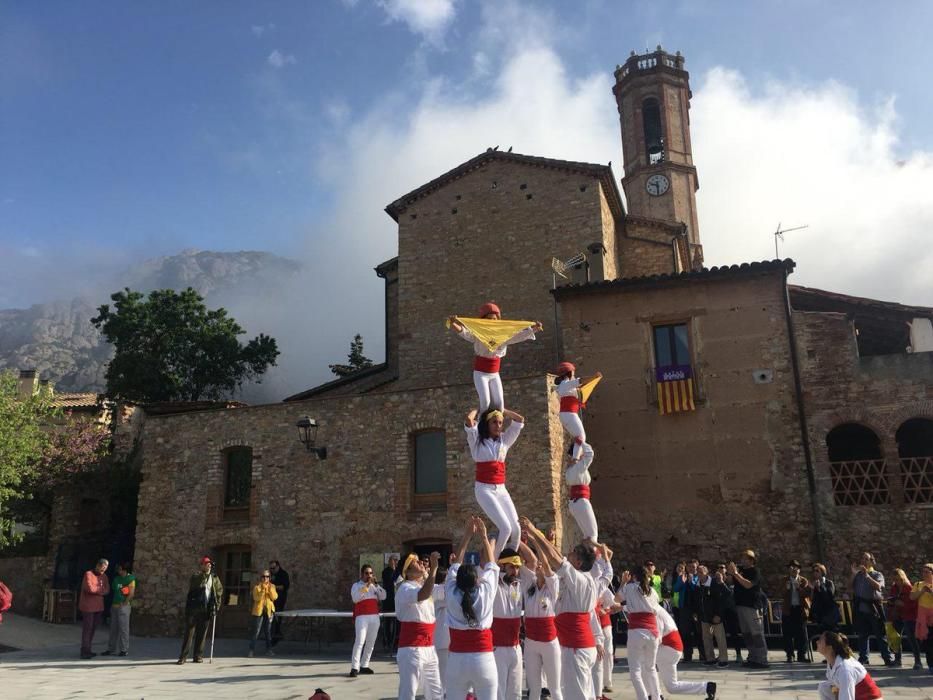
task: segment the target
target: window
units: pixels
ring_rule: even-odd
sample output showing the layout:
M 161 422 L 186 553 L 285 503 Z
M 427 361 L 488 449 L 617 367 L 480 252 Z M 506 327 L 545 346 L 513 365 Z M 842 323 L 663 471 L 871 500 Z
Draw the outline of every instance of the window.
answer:
M 655 364 L 657 368 L 667 368 L 689 366 L 691 362 L 689 347 L 689 341 L 688 328 L 686 324 L 655 326 L 654 331 Z
M 840 506 L 859 505 L 876 505 L 889 503 L 890 497 L 885 461 L 882 457 L 879 437 L 867 427 L 854 423 L 846 423 L 833 428 L 827 435 L 826 439 L 830 462 L 830 476 L 835 504 Z
M 225 451 L 224 517 L 227 519 L 244 517 L 248 518 L 251 491 L 252 471 L 252 450 L 248 447 L 234 447 Z
M 415 433 L 413 440 L 414 461 L 412 510 L 446 510 L 447 475 L 446 468 L 446 438 L 445 433 L 442 429 Z
M 648 98 L 642 104 L 642 114 L 646 151 L 649 165 L 654 165 L 665 160 L 661 113 L 658 100 L 654 98 Z
M 657 404 L 661 415 L 695 411 L 696 407 L 688 323 L 653 326 L 653 337 L 655 368 L 655 384 L 657 392 Z
M 910 504 L 924 504 L 933 503 L 933 420 L 922 418 L 913 418 L 904 422 L 896 432 L 896 437 L 903 481 L 905 503 Z

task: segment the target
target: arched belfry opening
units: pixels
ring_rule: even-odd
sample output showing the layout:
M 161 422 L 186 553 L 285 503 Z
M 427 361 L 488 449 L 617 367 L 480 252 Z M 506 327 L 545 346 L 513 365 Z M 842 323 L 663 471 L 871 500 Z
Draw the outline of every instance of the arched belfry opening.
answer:
M 646 152 L 649 166 L 665 161 L 664 142 L 660 106 L 658 100 L 652 96 L 644 100 L 642 106 L 642 114 Z

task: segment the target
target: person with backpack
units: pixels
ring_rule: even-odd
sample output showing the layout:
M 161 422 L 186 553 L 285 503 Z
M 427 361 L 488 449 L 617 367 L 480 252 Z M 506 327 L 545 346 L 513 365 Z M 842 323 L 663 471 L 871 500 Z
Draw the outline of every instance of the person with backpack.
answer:
M 200 664 L 203 660 L 203 651 L 209 624 L 220 608 L 223 598 L 223 587 L 218 576 L 213 573 L 213 562 L 209 556 L 204 556 L 200 561 L 200 571 L 190 576 L 185 609 L 185 632 L 179 658 L 176 664 L 185 664 L 193 640 L 194 644 L 193 661 Z

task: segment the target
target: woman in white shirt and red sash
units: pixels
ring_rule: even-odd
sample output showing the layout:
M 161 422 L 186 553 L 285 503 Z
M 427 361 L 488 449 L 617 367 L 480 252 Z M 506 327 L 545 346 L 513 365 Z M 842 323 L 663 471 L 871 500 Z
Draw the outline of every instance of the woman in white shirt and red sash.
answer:
M 423 688 L 425 700 L 443 700 L 443 690 L 437 654 L 434 645 L 435 617 L 433 592 L 440 553 L 432 552 L 430 556 L 430 568 L 426 569 L 415 554 L 410 554 L 402 569 L 403 581 L 395 593 L 396 615 L 399 622 L 399 636 L 397 658 L 399 677 L 398 700 L 415 700 L 419 685 Z
M 691 681 L 682 681 L 678 679 L 677 666 L 683 656 L 683 643 L 673 618 L 663 607 L 658 607 L 656 612 L 661 640 L 657 653 L 656 662 L 659 675 L 668 693 L 672 694 L 706 694 L 707 700 L 714 700 L 717 686 L 715 682 Z
M 386 600 L 386 591 L 376 582 L 371 565 L 364 565 L 361 569 L 361 579 L 352 585 L 351 594 L 355 632 L 355 639 L 352 651 L 350 676 L 355 677 L 359 674 L 372 674 L 369 664 L 375 642 L 379 632 L 380 623 L 379 602 Z
M 627 653 L 630 675 L 635 691 L 637 700 L 646 700 L 660 697 L 659 680 L 655 666 L 660 637 L 656 611 L 660 606 L 657 594 L 651 585 L 651 578 L 647 569 L 642 565 L 633 571 L 632 581 L 624 586 L 621 592 L 626 607 L 628 623 Z
M 862 664 L 852 657 L 852 651 L 845 636 L 838 632 L 826 631 L 817 638 L 817 652 L 823 655 L 827 660 L 826 681 L 821 681 L 818 687 L 820 700 L 883 700 L 882 693 Z
M 472 457 L 476 463 L 474 494 L 479 506 L 498 529 L 494 554 L 496 558 L 505 546 L 517 550 L 521 534 L 516 508 L 505 485 L 506 475 L 506 454 L 517 439 L 524 425 L 524 418 L 511 410 L 490 409 L 477 419 L 477 411 L 472 411 L 466 416 L 464 428 Z M 507 416 L 511 421 L 508 428 L 503 429 L 504 420 Z
M 582 378 L 575 377 L 575 366 L 569 362 L 561 362 L 555 371 L 556 377 L 557 393 L 560 400 L 560 407 L 559 418 L 566 431 L 571 435 L 573 442 L 571 449 L 571 456 L 574 461 L 579 460 L 586 438 L 585 430 L 579 413 L 582 404 L 579 391 L 581 385 L 602 375 L 598 373 L 592 377 Z
M 455 700 L 465 698 L 470 688 L 478 700 L 496 700 L 498 689 L 498 674 L 493 652 L 492 622 L 494 600 L 498 584 L 499 568 L 493 558 L 492 547 L 488 539 L 485 524 L 480 517 L 471 516 L 457 555 L 457 561 L 451 565 L 445 584 L 450 642 L 447 665 L 447 676 L 444 680 L 448 698 Z M 482 554 L 481 568 L 463 562 L 468 545 L 474 534 L 479 534 Z

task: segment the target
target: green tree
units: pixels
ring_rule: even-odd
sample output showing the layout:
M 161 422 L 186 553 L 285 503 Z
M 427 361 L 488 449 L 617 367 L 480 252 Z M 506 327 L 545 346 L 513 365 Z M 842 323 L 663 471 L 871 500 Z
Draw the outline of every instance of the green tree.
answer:
M 360 334 L 356 334 L 350 344 L 350 351 L 348 354 L 348 363 L 329 365 L 330 370 L 339 377 L 346 377 L 359 371 L 373 366 L 373 362 L 363 354 L 363 340 Z
M 258 380 L 270 366 L 274 366 L 279 352 L 274 339 L 261 333 L 244 345 L 237 338 L 246 332 L 222 309 L 208 310 L 199 294 L 192 287 L 178 293 L 173 290 L 158 290 L 150 292 L 147 299 L 142 293 L 127 288 L 112 295 L 113 308 L 109 305 L 99 306 L 99 315 L 91 320 L 116 350 L 107 370 L 107 393 L 114 398 L 143 402 L 187 400 L 215 400 L 227 397 L 246 381 Z

